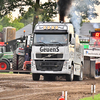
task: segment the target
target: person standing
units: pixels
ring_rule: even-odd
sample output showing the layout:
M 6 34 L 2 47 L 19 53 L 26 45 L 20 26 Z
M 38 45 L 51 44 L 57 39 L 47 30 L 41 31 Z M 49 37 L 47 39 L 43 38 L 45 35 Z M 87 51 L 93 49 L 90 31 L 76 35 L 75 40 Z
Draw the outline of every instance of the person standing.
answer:
M 29 61 L 29 46 L 28 44 L 25 48 L 25 61 Z M 24 61 L 23 70 L 26 70 L 26 65 Z

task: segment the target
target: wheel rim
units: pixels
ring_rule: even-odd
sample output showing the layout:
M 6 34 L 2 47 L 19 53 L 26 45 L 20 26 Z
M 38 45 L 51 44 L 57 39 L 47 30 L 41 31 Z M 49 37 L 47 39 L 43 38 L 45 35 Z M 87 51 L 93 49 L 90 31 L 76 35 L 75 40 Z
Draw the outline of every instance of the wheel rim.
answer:
M 7 66 L 7 64 L 3 62 L 1 62 L 0 65 L 0 70 L 6 70 Z

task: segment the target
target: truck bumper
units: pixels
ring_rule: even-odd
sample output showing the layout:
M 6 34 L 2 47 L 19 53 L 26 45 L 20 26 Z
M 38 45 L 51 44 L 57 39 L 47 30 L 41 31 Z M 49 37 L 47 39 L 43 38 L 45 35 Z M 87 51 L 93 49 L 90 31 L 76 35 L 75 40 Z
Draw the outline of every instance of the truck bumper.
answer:
M 35 62 L 37 61 L 31 61 L 31 72 L 35 74 L 61 74 L 59 75 L 63 74 L 61 75 L 66 74 L 70 74 L 71 72 L 71 67 L 69 61 L 44 61 L 46 62 L 40 61 Z
M 61 74 L 59 75 L 63 74 L 61 75 L 66 74 L 70 74 L 71 73 L 71 69 L 67 70 L 57 71 L 39 71 L 35 69 L 31 68 L 31 72 L 35 74 Z

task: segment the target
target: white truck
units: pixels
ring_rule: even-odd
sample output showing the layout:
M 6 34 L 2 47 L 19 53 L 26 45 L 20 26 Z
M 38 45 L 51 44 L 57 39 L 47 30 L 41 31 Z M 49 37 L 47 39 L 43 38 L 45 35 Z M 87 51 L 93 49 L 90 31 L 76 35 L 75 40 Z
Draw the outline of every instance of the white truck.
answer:
M 44 76 L 44 80 L 54 80 L 56 76 L 66 76 L 66 80 L 71 81 L 74 79 L 79 80 L 83 80 L 84 56 L 84 50 L 83 46 L 79 43 L 79 39 L 77 34 L 74 34 L 74 32 L 73 25 L 69 23 L 49 22 L 43 22 L 36 24 L 34 31 L 33 39 L 33 43 L 31 55 L 31 68 L 32 76 L 33 80 L 39 80 L 41 74 L 42 75 Z

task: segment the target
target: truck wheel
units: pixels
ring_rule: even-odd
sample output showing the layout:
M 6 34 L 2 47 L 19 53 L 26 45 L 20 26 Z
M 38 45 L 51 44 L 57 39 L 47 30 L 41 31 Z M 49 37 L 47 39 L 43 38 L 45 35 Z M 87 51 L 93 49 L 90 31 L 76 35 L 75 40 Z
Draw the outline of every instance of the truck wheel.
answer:
M 8 62 L 4 60 L 0 60 L 0 70 L 10 70 L 10 67 Z
M 18 69 L 22 69 L 24 61 L 25 57 L 24 59 L 24 56 L 19 56 L 18 63 Z
M 40 77 L 40 75 L 38 74 L 33 74 L 32 72 L 32 77 L 34 81 L 38 81 Z
M 72 70 L 71 68 L 71 74 L 70 75 L 66 75 L 66 81 L 73 81 L 74 77 L 74 68 L 72 64 L 71 66 Z
M 81 63 L 80 75 L 81 76 L 75 76 L 75 80 L 78 81 L 82 81 L 83 79 L 83 67 Z
M 16 51 L 14 51 L 14 53 L 12 63 L 13 70 L 18 70 L 17 65 L 17 58 Z

